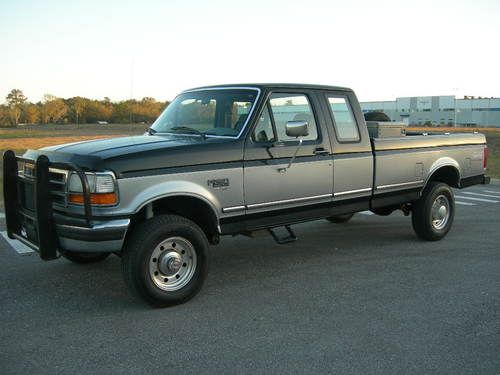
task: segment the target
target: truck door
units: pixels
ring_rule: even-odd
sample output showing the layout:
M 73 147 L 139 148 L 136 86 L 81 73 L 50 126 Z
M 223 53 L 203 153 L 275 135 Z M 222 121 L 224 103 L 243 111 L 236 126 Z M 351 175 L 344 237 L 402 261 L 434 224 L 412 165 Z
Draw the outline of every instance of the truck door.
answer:
M 363 116 L 356 98 L 352 92 L 330 92 L 325 94 L 323 104 L 328 108 L 324 111 L 329 113 L 328 120 L 331 126 L 329 127 L 332 138 L 334 173 L 333 199 L 337 207 L 349 203 L 357 204 L 357 210 L 368 208 L 373 182 L 373 158 L 370 140 Z M 361 207 L 365 202 L 367 207 Z
M 315 98 L 312 93 L 298 92 L 292 90 L 288 92 L 271 92 L 259 116 L 252 132 L 246 144 L 244 163 L 244 187 L 246 214 L 252 214 L 261 211 L 279 211 L 296 206 L 305 209 L 332 201 L 333 175 L 333 167 L 331 157 L 331 147 L 326 128 L 315 110 Z M 299 143 L 297 139 L 286 135 L 285 126 L 288 121 L 306 121 L 308 125 L 308 135 L 302 138 L 303 142 L 292 165 L 286 168 L 297 149 Z

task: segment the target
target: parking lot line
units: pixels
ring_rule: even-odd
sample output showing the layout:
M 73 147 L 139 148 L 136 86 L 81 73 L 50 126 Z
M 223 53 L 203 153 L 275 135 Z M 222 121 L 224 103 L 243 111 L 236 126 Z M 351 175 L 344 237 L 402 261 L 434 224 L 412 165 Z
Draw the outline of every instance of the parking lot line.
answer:
M 22 255 L 27 255 L 33 253 L 34 251 L 30 248 L 19 241 L 15 240 L 9 238 L 6 231 L 4 231 L 0 232 L 2 236 L 16 252 Z
M 454 197 L 462 199 L 466 199 L 478 201 L 492 203 L 499 203 L 500 201 L 498 200 L 487 199 L 474 197 L 466 196 L 459 196 L 457 195 Z
M 498 194 L 500 197 L 500 191 L 487 190 L 483 190 L 484 192 L 489 193 Z
M 456 204 L 459 205 L 471 206 L 475 206 L 476 205 L 475 203 L 467 202 L 459 201 L 455 201 Z
M 461 193 L 471 195 L 483 197 L 496 198 L 500 198 L 500 196 L 498 195 L 485 194 L 481 193 L 469 192 L 463 192 Z

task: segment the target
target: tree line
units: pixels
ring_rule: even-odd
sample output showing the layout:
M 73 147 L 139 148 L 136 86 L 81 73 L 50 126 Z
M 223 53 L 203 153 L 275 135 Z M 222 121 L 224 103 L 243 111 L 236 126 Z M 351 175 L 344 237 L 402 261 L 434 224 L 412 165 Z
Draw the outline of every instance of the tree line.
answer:
M 12 89 L 5 99 L 5 104 L 0 104 L 0 127 L 12 127 L 21 124 L 45 124 L 54 123 L 58 124 L 73 123 L 79 124 L 92 123 L 103 121 L 110 123 L 150 123 L 156 119 L 169 102 L 160 102 L 150 97 L 145 97 L 140 100 L 132 99 L 117 102 L 113 102 L 106 96 L 102 101 L 78 96 L 64 99 L 46 93 L 41 101 L 34 103 L 30 102 L 20 89 Z

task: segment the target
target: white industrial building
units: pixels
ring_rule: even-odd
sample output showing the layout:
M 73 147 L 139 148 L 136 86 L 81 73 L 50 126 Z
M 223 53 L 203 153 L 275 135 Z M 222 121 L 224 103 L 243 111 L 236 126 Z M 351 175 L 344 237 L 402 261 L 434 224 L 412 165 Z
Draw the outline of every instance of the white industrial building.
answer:
M 401 121 L 411 125 L 454 126 L 500 127 L 500 98 L 471 98 L 457 99 L 453 96 L 429 96 L 427 97 L 406 97 L 398 98 L 394 101 L 362 102 L 361 105 L 363 112 L 376 111 L 383 112 L 389 116 L 392 121 Z

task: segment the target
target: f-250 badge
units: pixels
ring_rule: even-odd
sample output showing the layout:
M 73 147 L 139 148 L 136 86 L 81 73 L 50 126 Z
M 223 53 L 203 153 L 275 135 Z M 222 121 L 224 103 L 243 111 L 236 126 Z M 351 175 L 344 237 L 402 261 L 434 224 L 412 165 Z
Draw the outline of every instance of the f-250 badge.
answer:
M 207 181 L 207 185 L 210 186 L 215 189 L 227 189 L 229 186 L 229 179 L 227 178 L 223 178 L 225 179 L 215 179 L 209 180 Z

